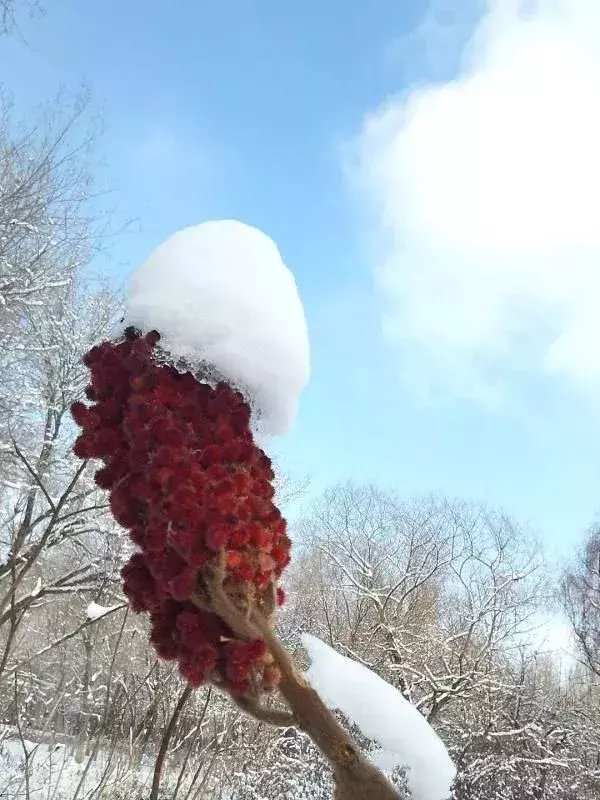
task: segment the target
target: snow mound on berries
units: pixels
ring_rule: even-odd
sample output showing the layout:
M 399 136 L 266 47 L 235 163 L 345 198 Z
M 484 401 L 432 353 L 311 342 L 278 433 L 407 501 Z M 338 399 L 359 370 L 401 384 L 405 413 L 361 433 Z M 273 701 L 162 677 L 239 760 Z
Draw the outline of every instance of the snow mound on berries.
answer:
M 306 674 L 308 681 L 330 708 L 340 710 L 348 719 L 356 724 L 365 736 L 377 742 L 381 749 L 373 755 L 373 761 L 379 768 L 390 773 L 397 767 L 405 768 L 412 800 L 446 800 L 450 795 L 450 788 L 456 771 L 443 743 L 420 712 L 396 689 L 366 667 L 338 653 L 316 637 L 304 633 L 302 641 L 312 663 Z
M 232 220 L 208 222 L 181 230 L 160 245 L 131 277 L 127 305 L 126 324 L 146 331 L 154 329 L 161 333 L 161 345 L 174 358 L 181 357 L 192 366 L 210 365 L 225 379 L 244 392 L 252 404 L 261 430 L 268 434 L 283 433 L 289 428 L 296 412 L 299 395 L 307 382 L 309 373 L 309 349 L 306 321 L 294 277 L 283 261 L 275 243 L 257 228 Z

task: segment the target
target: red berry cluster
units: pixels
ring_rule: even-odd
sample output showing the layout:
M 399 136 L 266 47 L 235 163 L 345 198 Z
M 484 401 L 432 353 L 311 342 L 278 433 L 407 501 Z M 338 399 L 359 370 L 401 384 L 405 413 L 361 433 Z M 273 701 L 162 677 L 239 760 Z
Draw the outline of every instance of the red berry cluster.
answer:
M 273 501 L 273 473 L 270 460 L 254 442 L 250 426 L 250 410 L 242 395 L 223 382 L 214 387 L 198 381 L 192 374 L 156 361 L 159 334 L 153 331 L 144 336 L 130 328 L 122 342 L 105 342 L 91 349 L 83 359 L 92 374 L 86 394 L 92 405 L 74 403 L 71 414 L 83 430 L 73 448 L 81 459 L 99 458 L 106 464 L 96 474 L 97 485 L 110 491 L 110 503 L 113 514 L 139 549 L 123 569 L 124 590 L 134 611 L 150 613 L 152 644 L 161 658 L 177 660 L 182 674 L 194 686 L 212 680 L 235 694 L 253 695 L 276 686 L 279 677 L 262 640 L 238 641 L 222 619 L 210 610 L 205 579 L 218 565 L 226 594 L 241 609 L 251 604 L 270 613 L 273 595 L 281 605 L 284 593 L 275 584 L 290 559 L 290 542 L 283 517 Z

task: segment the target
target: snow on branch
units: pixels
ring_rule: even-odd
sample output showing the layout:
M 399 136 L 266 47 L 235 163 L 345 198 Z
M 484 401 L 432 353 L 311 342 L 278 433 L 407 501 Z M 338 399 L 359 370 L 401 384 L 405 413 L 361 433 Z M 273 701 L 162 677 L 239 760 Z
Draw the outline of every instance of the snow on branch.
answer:
M 456 771 L 444 745 L 433 729 L 417 709 L 403 697 L 399 691 L 366 667 L 338 653 L 316 637 L 304 633 L 301 640 L 311 660 L 311 665 L 305 676 L 329 708 L 339 710 L 352 722 L 356 724 L 367 738 L 374 740 L 380 748 L 373 756 L 374 763 L 380 768 L 390 773 L 398 767 L 406 770 L 407 781 L 413 800 L 447 800 Z
M 86 614 L 87 619 L 91 621 L 95 621 L 107 615 L 112 613 L 122 607 L 123 607 L 123 603 L 107 607 L 103 606 L 92 601 L 87 607 Z

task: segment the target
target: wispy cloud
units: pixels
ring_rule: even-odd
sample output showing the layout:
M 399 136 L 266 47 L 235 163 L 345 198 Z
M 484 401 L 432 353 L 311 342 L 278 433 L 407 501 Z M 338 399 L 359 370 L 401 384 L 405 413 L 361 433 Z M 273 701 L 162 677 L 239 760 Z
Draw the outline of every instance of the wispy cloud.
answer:
M 453 81 L 419 86 L 392 98 L 367 116 L 353 148 L 353 169 L 361 191 L 369 198 L 377 260 L 374 273 L 383 304 L 383 326 L 386 337 L 398 347 L 406 367 L 418 367 L 419 374 L 459 392 L 493 402 L 519 372 L 557 375 L 576 385 L 600 390 L 600 4 L 595 0 L 541 0 L 524 4 L 513 0 L 492 1 L 462 54 L 461 68 Z

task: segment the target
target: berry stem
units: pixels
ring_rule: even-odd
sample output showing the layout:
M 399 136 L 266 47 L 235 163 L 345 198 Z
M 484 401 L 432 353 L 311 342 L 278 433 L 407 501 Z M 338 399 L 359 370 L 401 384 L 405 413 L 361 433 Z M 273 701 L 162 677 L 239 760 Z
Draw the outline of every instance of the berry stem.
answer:
M 328 760 L 333 770 L 336 800 L 398 800 L 399 796 L 390 782 L 364 756 L 338 721 L 332 711 L 327 708 L 315 690 L 309 685 L 298 671 L 283 644 L 275 634 L 268 619 L 253 607 L 250 620 L 237 609 L 222 587 L 223 571 L 218 566 L 213 572 L 208 588 L 212 609 L 240 638 L 251 639 L 258 637 L 263 639 L 282 675 L 278 688 L 292 712 L 286 717 L 307 734 Z M 251 707 L 243 709 L 265 722 L 271 721 L 253 714 Z M 260 707 L 260 712 L 272 710 Z
M 260 722 L 264 722 L 271 725 L 279 727 L 290 727 L 296 725 L 296 717 L 291 713 L 283 709 L 274 708 L 270 708 L 248 698 L 230 695 L 234 703 L 243 711 L 248 715 Z

